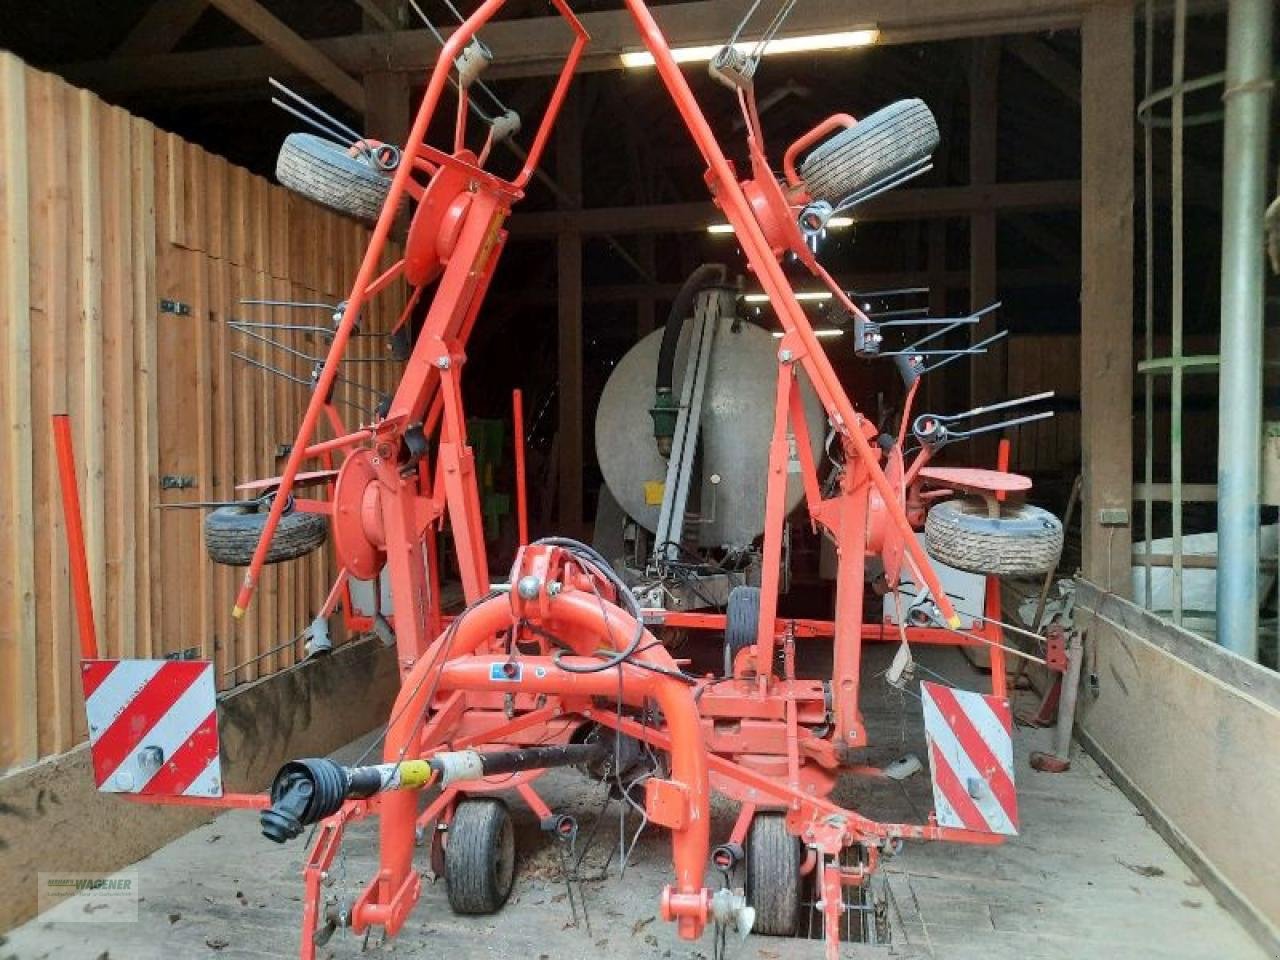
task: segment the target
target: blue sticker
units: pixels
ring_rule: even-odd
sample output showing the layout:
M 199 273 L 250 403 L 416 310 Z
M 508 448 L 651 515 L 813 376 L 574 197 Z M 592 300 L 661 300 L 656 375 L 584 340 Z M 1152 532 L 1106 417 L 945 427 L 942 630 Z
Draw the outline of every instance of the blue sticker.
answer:
M 504 661 L 491 663 L 489 677 L 492 682 L 520 682 L 523 674 L 523 664 L 511 661 Z

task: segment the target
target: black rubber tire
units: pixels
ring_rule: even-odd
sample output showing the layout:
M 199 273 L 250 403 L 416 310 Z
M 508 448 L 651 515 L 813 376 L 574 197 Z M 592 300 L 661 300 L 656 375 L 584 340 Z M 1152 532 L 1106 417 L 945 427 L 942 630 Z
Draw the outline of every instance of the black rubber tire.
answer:
M 278 154 L 276 176 L 280 183 L 299 194 L 324 206 L 369 222 L 376 221 L 386 200 L 391 183 L 391 177 L 373 167 L 368 159 L 351 155 L 340 145 L 324 138 L 306 133 L 293 133 L 286 138 Z
M 987 504 L 983 498 L 972 497 L 941 502 L 932 507 L 926 517 L 925 530 L 928 553 L 939 561 L 960 570 L 981 574 L 1011 577 L 1041 576 L 1056 566 L 1063 547 L 1063 528 L 1057 517 L 1043 509 L 1025 504 L 1001 504 L 999 518 L 989 516 Z
M 514 885 L 515 863 L 515 847 L 513 826 L 506 804 L 501 800 L 486 798 L 468 798 L 458 803 L 449 827 L 444 853 L 445 877 L 449 902 L 455 914 L 482 915 L 494 913 L 506 902 Z
M 800 175 L 807 191 L 814 200 L 825 201 L 835 205 L 861 190 L 904 170 L 912 164 L 932 154 L 940 142 L 936 120 L 925 103 L 918 99 L 906 99 L 895 102 L 863 118 L 853 127 L 840 131 L 815 148 L 801 164 Z
M 748 904 L 757 911 L 752 933 L 775 936 L 794 936 L 798 928 L 802 895 L 802 875 L 803 848 L 798 838 L 787 832 L 784 813 L 760 813 L 755 816 L 748 833 L 745 851 L 745 893 Z
M 214 562 L 230 566 L 249 566 L 267 519 L 269 506 L 257 501 L 246 501 L 243 505 L 219 507 L 205 515 L 204 522 L 204 540 L 207 553 Z M 266 563 L 279 563 L 306 555 L 324 543 L 327 537 L 328 525 L 325 515 L 289 510 L 281 517 L 267 554 Z
M 733 587 L 729 594 L 726 609 L 725 641 L 731 659 L 741 650 L 756 644 L 759 619 L 761 591 L 758 587 L 741 585 Z

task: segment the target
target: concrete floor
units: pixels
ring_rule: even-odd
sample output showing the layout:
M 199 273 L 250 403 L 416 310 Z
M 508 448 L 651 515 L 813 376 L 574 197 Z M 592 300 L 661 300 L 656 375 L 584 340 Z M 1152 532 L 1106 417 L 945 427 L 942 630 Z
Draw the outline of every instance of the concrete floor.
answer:
M 1087 756 L 1077 756 L 1068 774 L 1055 776 L 1031 771 L 1026 754 L 1048 744 L 1048 731 L 1020 729 L 1015 740 L 1022 835 L 997 848 L 916 843 L 887 865 L 893 944 L 879 947 L 846 944 L 841 956 L 950 960 L 1073 960 L 1084 957 L 1115 957 L 1127 960 L 1266 960 L 1258 948 Z M 303 845 L 276 846 L 259 837 L 255 814 L 237 811 L 224 815 L 137 864 L 142 902 L 139 923 L 49 923 L 37 919 L 10 933 L 0 949 L 0 960 L 139 960 L 198 957 L 238 960 L 296 957 Z M 706 960 L 712 955 L 710 934 L 697 944 L 681 943 L 656 915 L 658 892 L 669 876 L 668 842 L 660 831 L 646 831 L 633 851 L 625 876 L 618 878 L 616 856 L 606 879 L 584 884 L 590 924 L 573 922 L 557 855 L 529 813 L 517 805 L 518 878 L 511 901 L 495 918 L 457 918 L 448 909 L 443 883 L 424 883 L 422 899 L 397 940 L 366 945 L 366 952 L 405 957 L 515 957 L 527 960 L 664 958 Z M 918 702 L 875 679 L 889 650 L 868 650 L 864 712 L 876 750 L 871 762 L 884 763 L 910 750 L 925 756 Z M 932 808 L 927 770 L 904 784 L 842 783 L 835 798 L 879 818 L 920 819 Z M 603 788 L 569 771 L 557 771 L 540 781 L 551 806 L 577 814 L 585 832 L 600 808 Z M 354 895 L 376 868 L 376 834 L 368 823 L 350 831 L 334 891 Z M 728 957 L 744 960 L 818 960 L 822 946 L 814 941 L 755 937 L 730 945 Z M 922 653 L 922 664 L 970 688 L 984 689 L 957 652 L 933 650 Z M 592 874 L 618 845 L 617 805 L 613 805 L 584 864 L 583 874 Z M 322 959 L 361 957 L 360 940 L 340 934 L 317 953 Z M 734 808 L 723 800 L 715 805 L 713 840 L 728 835 Z

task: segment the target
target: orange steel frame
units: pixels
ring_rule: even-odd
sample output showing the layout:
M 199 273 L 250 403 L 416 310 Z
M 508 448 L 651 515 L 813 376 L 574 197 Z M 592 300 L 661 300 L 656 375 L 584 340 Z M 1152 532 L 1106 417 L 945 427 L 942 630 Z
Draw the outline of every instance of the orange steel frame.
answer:
M 851 404 L 778 262 L 789 251 L 830 286 L 848 311 L 858 311 L 810 254 L 795 224 L 795 210 L 807 199 L 793 171 L 796 152 L 850 117 L 832 117 L 787 151 L 788 183 L 779 186 L 768 166 L 752 94 L 741 92 L 753 176 L 740 180 L 709 127 L 645 0 L 624 0 L 680 115 L 707 164 L 707 186 L 730 223 L 782 326 L 767 493 L 760 629 L 754 648 L 739 651 L 731 678 L 685 679 L 671 655 L 616 602 L 615 587 L 590 564 L 555 543 L 527 543 L 520 483 L 521 544 L 506 589 L 491 592 L 472 451 L 468 444 L 460 385 L 466 345 L 507 236 L 503 225 L 538 165 L 588 36 L 565 0 L 552 0 L 573 41 L 521 170 L 509 181 L 484 169 L 490 142 L 477 154 L 466 148 L 467 94 L 460 92 L 449 152 L 424 142 L 457 58 L 506 0 L 486 0 L 444 43 L 283 474 L 256 485 L 274 487 L 277 494 L 234 606 L 239 617 L 251 600 L 272 536 L 294 489 L 306 481 L 332 484 L 328 499 L 294 500 L 295 507 L 329 514 L 340 573 L 325 609 L 331 613 L 344 598 L 350 616 L 349 580 L 390 576 L 401 687 L 385 736 L 384 761 L 428 757 L 440 750 L 567 742 L 591 723 L 611 728 L 669 755 L 670 771 L 644 783 L 649 819 L 671 831 L 674 880 L 661 894 L 661 913 L 685 939 L 697 938 L 711 919 L 711 892 L 703 884 L 710 843 L 709 797 L 713 788 L 743 804 L 731 839 L 741 844 L 757 809 L 784 810 L 788 828 L 812 849 L 830 957 L 837 955 L 843 887 L 865 884 L 880 859 L 909 839 L 996 843 L 999 837 L 939 825 L 878 822 L 826 799 L 839 773 L 872 774 L 849 756 L 867 743 L 858 703 L 862 643 L 900 635 L 862 620 L 866 555 L 881 555 L 892 588 L 904 563 L 937 604 L 947 627 L 906 627 L 905 636 L 914 643 L 990 646 L 994 695 L 1006 693 L 997 583 L 989 580 L 985 617 L 966 633 L 913 531 L 923 517 L 917 462 L 905 468 L 900 444 L 887 454 L 874 444 L 877 429 Z M 461 791 L 449 786 L 421 812 L 416 791 L 389 792 L 347 804 L 321 825 L 306 863 L 302 958 L 311 958 L 322 908 L 321 882 L 351 821 L 379 816 L 380 869 L 355 903 L 349 920 L 357 934 L 377 925 L 394 936 L 418 897 L 420 880 L 412 862 L 418 831 L 449 819 Z M 345 429 L 329 398 L 350 336 L 368 300 L 401 279 L 413 287 L 401 326 L 433 283 L 435 288 L 401 380 L 384 416 L 354 430 Z M 796 435 L 810 520 L 833 537 L 840 552 L 834 621 L 790 620 L 777 616 L 789 431 Z M 823 500 L 800 408 L 798 373 L 804 370 L 837 433 L 846 466 L 835 495 Z M 448 519 L 468 609 L 452 619 L 440 611 L 436 536 Z M 835 666 L 830 684 L 795 677 L 795 640 L 831 636 Z M 532 786 L 542 770 L 465 784 L 466 793 L 515 789 L 542 817 L 551 813 Z M 385 266 L 387 240 L 406 194 L 417 201 L 403 258 Z M 644 620 L 695 629 L 724 630 L 724 616 L 648 611 Z M 569 672 L 625 647 L 637 634 L 641 639 L 629 660 L 601 673 Z M 863 847 L 859 866 L 842 865 L 840 854 L 853 844 Z M 227 797 L 223 805 L 262 806 L 262 796 Z M 315 438 L 322 419 L 335 436 Z M 327 470 L 300 474 L 310 460 Z

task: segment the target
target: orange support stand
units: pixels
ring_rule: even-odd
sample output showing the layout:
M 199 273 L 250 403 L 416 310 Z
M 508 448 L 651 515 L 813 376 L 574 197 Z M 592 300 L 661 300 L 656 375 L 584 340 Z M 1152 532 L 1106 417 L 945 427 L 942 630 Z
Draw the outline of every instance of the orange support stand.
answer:
M 51 419 L 57 457 L 65 523 L 69 563 L 82 659 L 98 659 L 98 648 L 86 551 L 70 421 L 67 414 L 54 414 Z
M 521 546 L 527 545 L 529 541 L 528 522 L 528 507 L 526 483 L 526 442 L 524 432 L 524 416 L 522 390 L 516 389 L 512 391 L 513 414 L 513 438 L 518 536 L 518 541 Z

